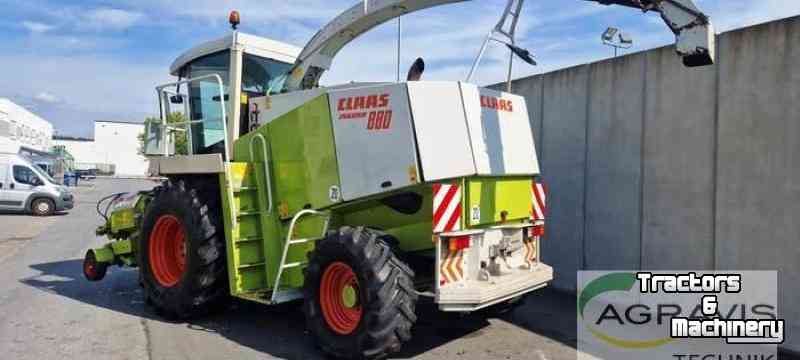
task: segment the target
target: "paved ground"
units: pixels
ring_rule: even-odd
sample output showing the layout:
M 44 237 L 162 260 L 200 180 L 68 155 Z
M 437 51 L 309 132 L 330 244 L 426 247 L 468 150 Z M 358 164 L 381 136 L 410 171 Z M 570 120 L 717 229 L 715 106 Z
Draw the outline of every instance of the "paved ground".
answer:
M 94 236 L 94 228 L 101 224 L 94 210 L 96 200 L 107 194 L 152 187 L 152 183 L 128 180 L 97 180 L 90 188 L 86 182 L 76 192 L 77 208 L 67 214 L 45 219 L 4 213 L 0 217 L 0 299 L 0 357 L 13 360 L 91 357 L 102 359 L 248 359 L 263 358 L 312 359 L 323 358 L 304 329 L 303 317 L 296 306 L 269 307 L 237 301 L 223 314 L 191 322 L 170 323 L 158 318 L 142 303 L 142 294 L 137 284 L 135 271 L 112 269 L 101 283 L 88 283 L 81 275 L 81 261 L 86 248 L 102 244 L 103 240 Z M 538 293 L 523 307 L 501 317 L 494 317 L 484 314 L 457 316 L 440 313 L 430 304 L 419 305 L 419 320 L 414 330 L 414 339 L 396 358 L 433 359 L 522 359 L 551 360 L 576 358 L 575 343 L 574 297 L 545 290 Z

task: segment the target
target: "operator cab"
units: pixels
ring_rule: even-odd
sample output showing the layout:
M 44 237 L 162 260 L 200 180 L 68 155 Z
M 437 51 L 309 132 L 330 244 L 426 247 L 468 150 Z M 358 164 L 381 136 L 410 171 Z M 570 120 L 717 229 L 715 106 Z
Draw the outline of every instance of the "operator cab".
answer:
M 282 83 L 302 49 L 280 42 L 239 32 L 234 32 L 228 36 L 202 44 L 184 53 L 171 65 L 170 73 L 181 80 L 202 78 L 170 88 L 169 92 L 160 93 L 162 112 L 169 114 L 175 112 L 183 113 L 190 124 L 182 132 L 186 132 L 189 154 L 208 154 L 217 153 L 224 154 L 225 129 L 239 136 L 232 136 L 230 140 L 250 132 L 247 106 L 249 97 L 260 97 L 281 88 Z M 223 118 L 233 115 L 239 119 L 234 123 Z M 218 75 L 221 81 L 223 95 L 221 97 L 219 80 L 209 75 Z M 236 86 L 238 91 L 231 92 L 232 83 Z

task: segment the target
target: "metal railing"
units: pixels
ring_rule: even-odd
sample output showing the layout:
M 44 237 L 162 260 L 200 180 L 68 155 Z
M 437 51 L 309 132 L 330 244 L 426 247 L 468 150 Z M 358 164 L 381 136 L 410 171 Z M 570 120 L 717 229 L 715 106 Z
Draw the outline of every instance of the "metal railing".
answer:
M 256 134 L 250 141 L 249 145 L 249 149 L 250 161 L 255 162 L 255 159 L 253 151 L 253 147 L 255 140 L 259 140 L 261 142 L 263 151 L 264 171 L 266 181 L 267 199 L 268 203 L 266 212 L 268 214 L 272 214 L 273 208 L 273 200 L 272 187 L 271 174 L 269 168 L 269 162 L 268 145 L 266 140 L 262 134 Z
M 174 129 L 179 129 L 179 125 L 187 127 L 187 138 L 191 139 L 191 125 L 204 122 L 203 120 L 191 120 L 191 114 L 187 109 L 188 121 L 170 124 L 167 123 L 167 118 L 170 113 L 167 107 L 169 99 L 164 96 L 170 94 L 184 97 L 185 95 L 170 90 L 167 88 L 176 87 L 183 84 L 189 84 L 201 80 L 212 79 L 216 81 L 219 93 L 221 114 L 221 119 L 224 136 L 223 140 L 225 160 L 230 159 L 230 145 L 228 141 L 227 112 L 224 94 L 224 85 L 221 76 L 217 74 L 210 74 L 161 85 L 156 87 L 157 93 L 159 97 L 160 112 L 162 132 L 162 144 L 168 144 L 168 137 L 170 134 L 170 127 Z M 164 146 L 164 156 L 169 156 L 169 146 Z M 185 108 L 188 109 L 188 102 L 185 101 Z M 193 152 L 190 146 L 190 152 Z
M 292 218 L 285 241 L 279 266 L 272 293 L 271 302 L 275 303 L 281 295 L 281 291 L 279 290 L 281 278 L 285 269 L 300 267 L 309 264 L 305 261 L 301 261 L 285 264 L 290 246 L 300 244 L 306 243 L 324 238 L 328 230 L 330 219 L 330 215 L 327 213 L 308 209 L 300 211 Z M 320 238 L 291 239 L 298 220 L 304 216 L 317 216 L 325 218 L 325 220 Z
M 221 114 L 221 119 L 224 136 L 223 138 L 224 154 L 223 168 L 226 181 L 225 187 L 232 219 L 236 219 L 237 215 L 234 200 L 233 186 L 231 182 L 231 172 L 230 168 L 231 152 L 230 145 L 228 141 L 227 111 L 224 93 L 224 84 L 220 75 L 216 74 L 210 74 L 156 86 L 156 90 L 159 98 L 161 125 L 162 130 L 161 135 L 161 143 L 164 147 L 163 156 L 169 157 L 168 137 L 170 136 L 170 124 L 166 121 L 170 113 L 167 104 L 170 99 L 164 97 L 170 94 L 184 97 L 185 95 L 169 89 L 184 84 L 188 84 L 202 80 L 211 79 L 215 81 L 218 89 Z M 192 120 L 188 102 L 184 100 L 188 121 L 171 124 L 174 131 L 181 126 L 186 126 L 190 156 L 193 152 L 191 145 L 191 128 L 193 124 L 202 123 L 204 120 Z

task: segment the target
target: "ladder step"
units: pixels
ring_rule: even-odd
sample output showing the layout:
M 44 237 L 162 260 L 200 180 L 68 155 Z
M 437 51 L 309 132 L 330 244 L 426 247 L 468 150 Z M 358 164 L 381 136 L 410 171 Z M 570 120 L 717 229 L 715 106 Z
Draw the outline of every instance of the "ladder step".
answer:
M 239 270 L 255 268 L 264 266 L 267 264 L 264 262 L 257 262 L 259 263 L 243 264 L 239 265 L 238 268 Z
M 290 245 L 307 243 L 310 242 L 314 241 L 317 239 L 306 238 L 304 239 L 300 239 L 290 240 L 289 243 Z
M 280 267 L 283 269 L 294 268 L 306 265 L 309 264 L 306 262 L 296 262 L 292 263 L 288 263 Z
M 251 216 L 258 215 L 262 212 L 255 210 L 250 210 L 246 211 L 241 211 L 236 215 L 240 217 L 247 216 Z
M 252 237 L 248 238 L 241 238 L 235 242 L 238 244 L 240 243 L 244 243 L 257 242 L 262 240 L 262 238 L 260 237 Z

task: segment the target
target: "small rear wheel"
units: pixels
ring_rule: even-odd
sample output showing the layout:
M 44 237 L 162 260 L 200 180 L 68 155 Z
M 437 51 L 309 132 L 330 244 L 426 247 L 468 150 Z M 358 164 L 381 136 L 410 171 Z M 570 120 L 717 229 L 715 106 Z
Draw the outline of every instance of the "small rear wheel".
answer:
M 53 201 L 49 199 L 45 198 L 39 198 L 34 200 L 31 204 L 31 210 L 35 216 L 52 216 L 55 212 L 55 205 Z
M 318 344 L 324 352 L 336 357 L 354 359 L 371 359 L 382 358 L 399 350 L 411 337 L 411 329 L 416 320 L 415 310 L 417 295 L 413 286 L 414 273 L 408 266 L 397 258 L 382 233 L 361 227 L 357 228 L 344 227 L 337 232 L 330 232 L 324 241 L 319 242 L 310 259 L 305 275 L 304 293 L 305 297 L 304 310 L 308 328 L 314 335 Z
M 108 264 L 106 263 L 97 262 L 95 252 L 92 250 L 88 250 L 85 256 L 83 263 L 83 273 L 86 279 L 93 282 L 102 280 L 105 276 L 107 272 Z

